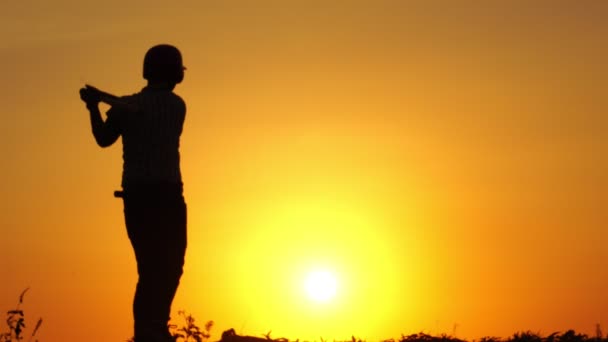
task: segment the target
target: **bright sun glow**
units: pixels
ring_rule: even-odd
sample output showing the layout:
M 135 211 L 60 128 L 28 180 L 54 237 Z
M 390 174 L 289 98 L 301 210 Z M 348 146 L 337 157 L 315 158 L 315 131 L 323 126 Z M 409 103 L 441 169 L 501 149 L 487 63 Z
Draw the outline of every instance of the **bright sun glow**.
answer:
M 332 273 L 328 271 L 323 270 L 321 271 L 314 271 L 309 274 L 308 275 L 305 282 L 305 289 L 307 294 L 310 299 L 316 302 L 327 302 L 334 298 L 336 294 L 337 290 L 337 282 L 335 277 Z

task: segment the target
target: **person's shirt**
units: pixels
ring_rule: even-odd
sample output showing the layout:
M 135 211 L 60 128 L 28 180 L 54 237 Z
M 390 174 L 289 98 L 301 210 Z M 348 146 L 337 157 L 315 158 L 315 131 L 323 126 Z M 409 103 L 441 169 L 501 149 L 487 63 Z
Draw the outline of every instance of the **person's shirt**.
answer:
M 182 181 L 181 177 L 179 148 L 181 135 L 186 112 L 186 106 L 183 100 L 171 90 L 164 88 L 155 88 L 148 86 L 138 93 L 121 98 L 138 110 L 132 111 L 114 106 L 107 113 L 107 119 L 104 125 L 104 129 L 94 133 L 97 141 L 113 143 L 118 137 L 122 135 L 123 151 L 123 165 L 122 184 L 123 188 L 148 184 L 168 183 L 181 185 Z

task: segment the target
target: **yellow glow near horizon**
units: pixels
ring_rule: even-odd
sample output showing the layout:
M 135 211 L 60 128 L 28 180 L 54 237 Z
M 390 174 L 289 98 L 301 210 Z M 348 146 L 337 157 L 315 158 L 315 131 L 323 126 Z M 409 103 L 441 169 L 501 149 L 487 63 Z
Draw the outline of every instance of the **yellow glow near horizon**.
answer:
M 247 327 L 260 326 L 272 330 L 275 336 L 292 336 L 312 340 L 319 335 L 329 338 L 345 339 L 353 332 L 353 325 L 361 336 L 380 336 L 387 332 L 388 324 L 401 303 L 407 303 L 412 310 L 419 306 L 419 301 L 412 297 L 419 292 L 414 283 L 405 279 L 417 273 L 420 265 L 413 264 L 402 267 L 417 257 L 408 255 L 415 250 L 406 244 L 397 245 L 394 233 L 387 233 L 386 229 L 395 232 L 399 231 L 395 216 L 383 205 L 387 195 L 377 191 L 358 189 L 361 193 L 350 187 L 340 186 L 337 176 L 326 188 L 334 192 L 319 191 L 312 186 L 302 187 L 299 183 L 283 184 L 282 188 L 266 187 L 263 192 L 251 187 L 253 201 L 231 203 L 229 210 L 242 213 L 241 217 L 234 217 L 223 225 L 246 227 L 251 234 L 230 234 L 230 248 L 224 251 L 238 260 L 224 260 L 225 265 L 235 263 L 239 266 L 229 273 L 229 283 L 240 284 L 233 303 L 225 303 L 255 309 L 255 316 L 231 317 L 234 322 L 246 322 Z M 414 226 L 408 208 L 402 208 L 400 223 Z M 369 185 L 371 179 L 352 175 L 350 182 Z M 328 165 L 326 177 L 331 174 L 336 165 Z M 289 187 L 289 193 L 283 193 L 283 187 Z M 342 183 L 348 180 L 343 176 Z

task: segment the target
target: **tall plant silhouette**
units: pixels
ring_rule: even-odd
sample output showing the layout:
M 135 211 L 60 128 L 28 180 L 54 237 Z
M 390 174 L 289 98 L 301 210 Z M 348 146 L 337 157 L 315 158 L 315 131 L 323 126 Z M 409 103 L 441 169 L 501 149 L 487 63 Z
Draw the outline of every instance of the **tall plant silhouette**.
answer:
M 27 288 L 20 294 L 18 303 L 15 309 L 9 310 L 7 313 L 6 323 L 8 327 L 8 331 L 0 334 L 0 342 L 13 342 L 20 341 L 24 340 L 24 329 L 26 328 L 25 319 L 25 314 L 21 307 L 23 303 L 25 294 L 30 288 Z M 32 341 L 36 334 L 42 323 L 42 318 L 39 318 L 34 328 L 29 336 L 28 341 Z M 38 342 L 37 338 L 35 341 Z

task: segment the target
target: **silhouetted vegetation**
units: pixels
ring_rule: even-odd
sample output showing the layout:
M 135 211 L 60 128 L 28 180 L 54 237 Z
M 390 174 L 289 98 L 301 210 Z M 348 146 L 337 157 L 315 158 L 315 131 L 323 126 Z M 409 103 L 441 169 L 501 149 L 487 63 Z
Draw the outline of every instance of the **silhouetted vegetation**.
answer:
M 438 335 L 432 335 L 424 333 L 419 333 L 408 335 L 403 335 L 398 339 L 391 338 L 380 341 L 382 342 L 474 342 L 608 342 L 608 335 L 604 336 L 599 325 L 597 325 L 595 336 L 591 337 L 585 334 L 576 333 L 573 329 L 562 333 L 555 332 L 545 337 L 539 333 L 534 333 L 529 331 L 525 332 L 519 332 L 507 338 L 493 337 L 484 337 L 478 340 L 467 340 L 444 334 Z M 230 342 L 246 342 L 250 340 L 250 337 L 244 336 L 240 338 L 238 337 L 232 337 Z M 289 342 L 290 340 L 285 338 L 273 339 L 268 335 L 263 335 L 267 341 Z M 331 341 L 334 342 L 367 342 L 354 336 L 350 340 L 342 341 Z M 321 338 L 319 342 L 328 342 Z M 296 342 L 300 342 L 300 340 L 291 340 Z
M 608 342 L 608 336 L 603 335 L 598 324 L 596 331 L 596 336 L 590 338 L 589 335 L 577 333 L 573 330 L 569 330 L 563 333 L 555 332 L 547 336 L 544 336 L 539 333 L 534 333 L 529 331 L 525 332 L 518 332 L 511 336 L 506 338 L 494 337 L 484 337 L 478 340 L 472 340 L 475 342 Z M 401 336 L 398 342 L 465 342 L 468 341 L 447 335 L 434 336 L 422 333 Z M 383 342 L 395 342 L 395 339 L 384 340 Z
M 206 341 L 211 337 L 210 331 L 213 326 L 214 322 L 209 320 L 202 329 L 196 325 L 194 317 L 190 314 L 182 310 L 177 313 L 183 319 L 183 323 L 181 326 L 175 325 L 171 325 L 169 326 L 171 334 L 175 339 L 177 341 L 191 342 L 189 341 L 202 342 Z
M 27 288 L 20 294 L 18 303 L 15 309 L 7 311 L 6 323 L 8 327 L 8 332 L 0 332 L 0 342 L 15 342 L 24 340 L 25 335 L 26 324 L 24 311 L 20 308 L 23 303 L 24 297 L 29 288 Z M 39 318 L 28 339 L 28 341 L 32 341 L 36 334 L 42 323 L 42 318 Z
M 467 340 L 444 334 L 438 335 L 433 335 L 422 333 L 403 335 L 398 339 L 390 338 L 379 342 L 512 342 L 608 342 L 608 334 L 604 335 L 599 323 L 596 327 L 595 337 L 569 330 L 562 332 L 555 332 L 546 336 L 528 331 L 524 332 L 518 332 L 507 338 L 493 337 L 484 337 L 478 340 Z M 22 341 L 28 336 L 27 342 L 38 342 L 38 340 L 33 340 L 42 323 L 42 318 L 39 319 L 29 335 L 25 334 L 26 325 L 24 310 L 20 309 L 25 295 L 29 288 L 27 288 L 20 294 L 18 303 L 15 309 L 7 311 L 6 322 L 9 331 L 0 332 L 0 342 L 17 342 Z M 169 329 L 176 342 L 209 342 L 214 321 L 208 321 L 202 328 L 197 325 L 194 316 L 182 310 L 177 313 L 181 324 L 170 324 Z M 285 338 L 271 338 L 270 333 L 265 334 L 261 337 L 245 336 L 236 335 L 232 329 L 222 335 L 222 342 L 260 342 L 264 341 L 285 342 L 300 342 L 300 339 L 292 340 Z M 352 335 L 351 340 L 331 342 L 367 342 Z M 328 342 L 321 337 L 319 342 Z M 126 342 L 133 342 L 132 338 Z

